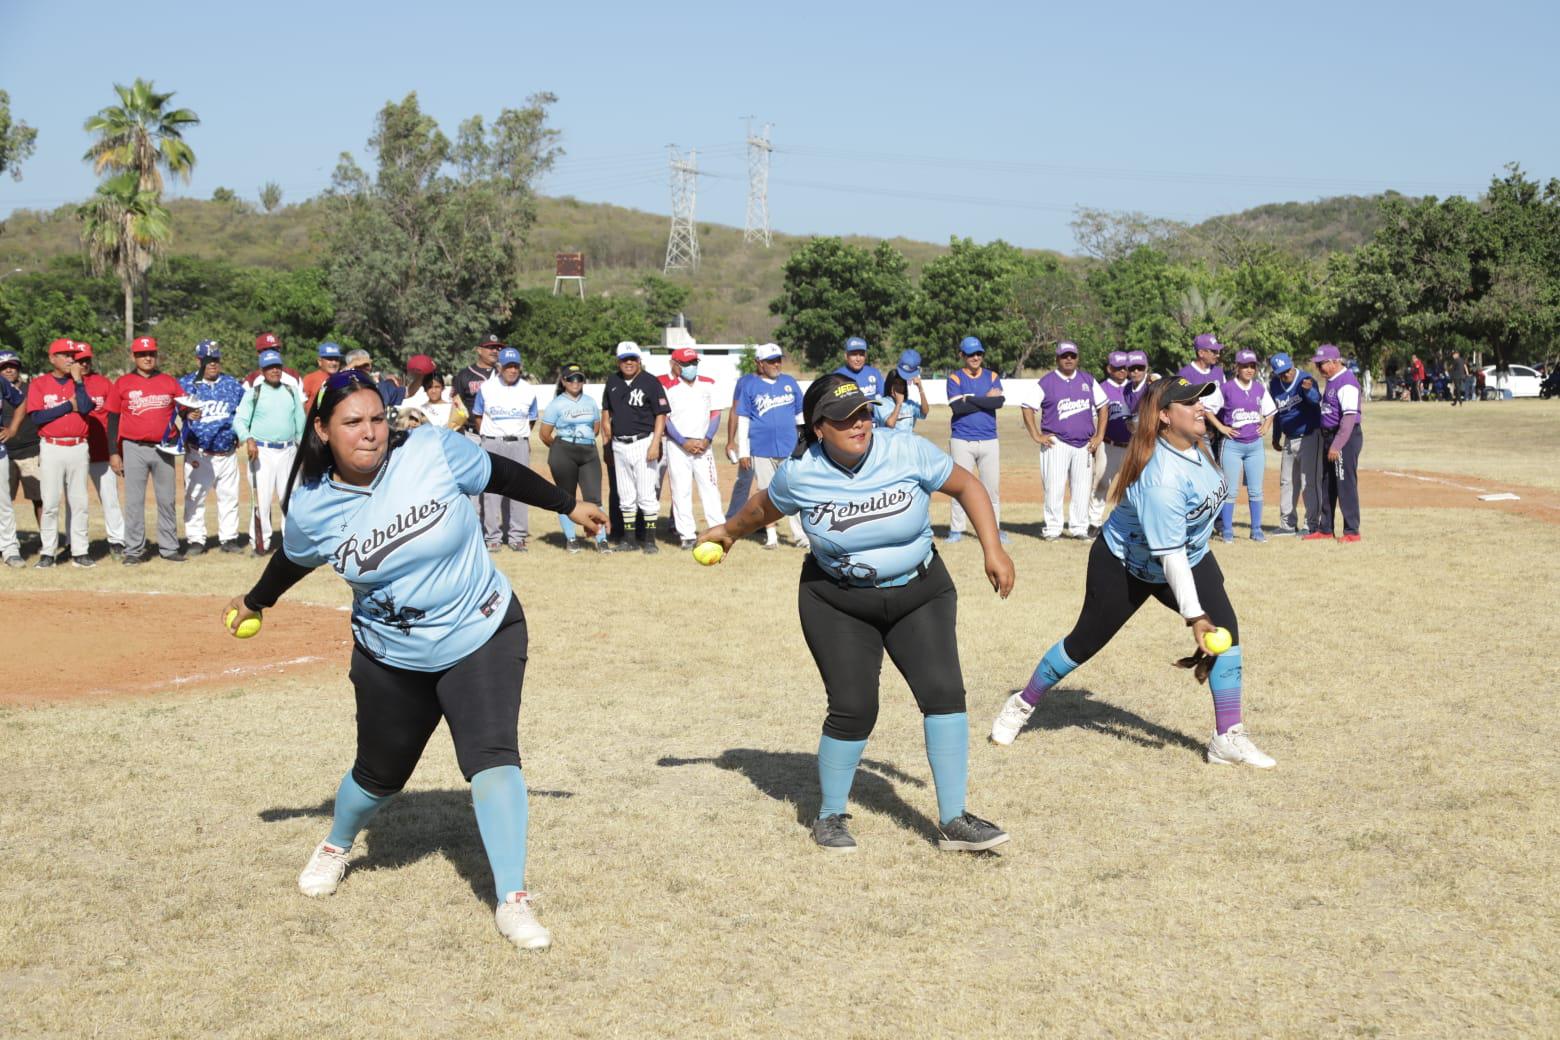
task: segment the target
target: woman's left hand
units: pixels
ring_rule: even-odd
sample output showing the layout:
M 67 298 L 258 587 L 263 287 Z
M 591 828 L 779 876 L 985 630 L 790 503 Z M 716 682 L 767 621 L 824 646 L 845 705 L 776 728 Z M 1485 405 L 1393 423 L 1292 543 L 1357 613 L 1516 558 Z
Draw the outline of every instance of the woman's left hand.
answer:
M 575 508 L 569 515 L 570 520 L 584 529 L 588 535 L 594 536 L 602 526 L 609 522 L 608 518 L 601 508 L 592 503 L 582 501 L 577 503 Z
M 1014 563 L 1004 549 L 999 544 L 986 549 L 984 560 L 985 572 L 994 589 L 1002 599 L 1007 599 L 1012 590 L 1016 575 Z

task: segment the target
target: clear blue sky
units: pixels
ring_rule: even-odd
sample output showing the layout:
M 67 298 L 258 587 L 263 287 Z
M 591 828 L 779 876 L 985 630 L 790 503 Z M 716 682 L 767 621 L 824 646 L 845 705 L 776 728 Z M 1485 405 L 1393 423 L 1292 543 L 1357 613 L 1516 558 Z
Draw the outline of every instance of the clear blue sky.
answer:
M 1048 13 L 1046 4 L 799 3 L 335 3 L 61 3 L 56 0 L 0 0 L 0 88 L 11 92 L 13 115 L 41 131 L 21 183 L 0 178 L 0 214 L 79 200 L 93 189 L 82 120 L 114 99 L 110 84 L 148 76 L 203 118 L 188 137 L 200 160 L 193 182 L 176 190 L 203 198 L 222 185 L 250 198 L 270 179 L 294 202 L 323 190 L 341 150 L 362 154 L 376 110 L 412 90 L 452 137 L 461 117 L 492 114 L 544 89 L 560 97 L 552 115 L 568 154 L 543 190 L 668 213 L 666 144 L 701 148 L 700 220 L 742 225 L 745 201 L 744 114 L 775 123 L 770 209 L 776 231 L 900 235 L 939 242 L 954 234 L 1071 251 L 1070 213 L 1077 204 L 1192 220 L 1268 202 L 1394 189 L 1413 194 L 1477 194 L 1506 161 L 1516 160 L 1537 177 L 1560 175 L 1560 140 L 1552 107 L 1560 97 L 1560 7 L 1530 3 L 1097 4 Z

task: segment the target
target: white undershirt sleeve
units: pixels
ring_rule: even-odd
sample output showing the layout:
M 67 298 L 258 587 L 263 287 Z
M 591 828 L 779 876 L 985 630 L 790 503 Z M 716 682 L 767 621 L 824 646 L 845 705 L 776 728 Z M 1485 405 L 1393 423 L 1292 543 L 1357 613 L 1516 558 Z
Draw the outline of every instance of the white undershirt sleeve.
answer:
M 1198 617 L 1204 613 L 1197 595 L 1195 582 L 1186 552 L 1183 548 L 1159 559 L 1169 585 L 1175 597 L 1180 614 L 1186 619 Z
M 739 415 L 737 425 L 737 447 L 739 459 L 751 457 L 749 428 L 750 420 L 748 416 Z

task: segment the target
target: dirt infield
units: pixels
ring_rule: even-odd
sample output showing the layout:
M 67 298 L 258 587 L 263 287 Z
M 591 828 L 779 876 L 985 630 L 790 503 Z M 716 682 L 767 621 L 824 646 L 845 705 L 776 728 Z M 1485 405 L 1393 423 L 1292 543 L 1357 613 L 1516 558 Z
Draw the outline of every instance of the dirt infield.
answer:
M 224 601 L 221 597 L 100 592 L 92 596 L 92 617 L 119 616 L 132 622 L 121 631 L 81 637 L 77 625 L 86 616 L 80 592 L 6 592 L 5 599 L 7 642 L 14 648 L 59 646 L 45 675 L 25 670 L 12 676 L 12 683 L 0 689 L 0 706 L 28 706 L 43 703 L 236 685 L 245 678 L 341 666 L 350 648 L 348 623 L 341 611 L 297 604 L 266 621 L 261 638 L 238 641 L 222 629 L 219 614 Z M 285 657 L 277 660 L 278 648 L 285 648 Z

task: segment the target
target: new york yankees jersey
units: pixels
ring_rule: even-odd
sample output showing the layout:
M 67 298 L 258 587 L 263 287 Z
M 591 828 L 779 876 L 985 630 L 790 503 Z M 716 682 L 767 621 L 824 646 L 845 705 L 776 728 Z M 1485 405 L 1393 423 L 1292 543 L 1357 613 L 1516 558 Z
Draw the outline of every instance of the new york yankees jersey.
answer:
M 499 626 L 513 591 L 507 578 L 496 569 L 484 544 L 482 530 L 468 496 L 483 492 L 492 470 L 487 452 L 451 430 L 425 425 L 410 432 L 403 443 L 392 449 L 371 486 L 360 488 L 325 479 L 295 488 L 286 518 L 283 548 L 290 559 L 306 568 L 329 564 L 353 589 L 352 624 L 356 641 L 370 656 L 391 666 L 419 671 L 437 671 L 451 666 L 483 645 Z
M 1213 463 L 1195 446 L 1182 453 L 1160 438 L 1148 463 L 1107 519 L 1100 534 L 1112 554 L 1122 561 L 1130 574 L 1142 580 L 1163 585 L 1166 581 L 1160 558 L 1184 548 L 1190 565 L 1195 566 L 1206 554 L 1215 519 L 1228 493 L 1221 468 Z
M 767 490 L 771 502 L 784 514 L 797 514 L 811 544 L 811 551 L 826 572 L 856 583 L 885 583 L 913 572 L 929 558 L 933 546 L 929 510 L 930 494 L 945 483 L 955 467 L 951 457 L 930 441 L 918 436 L 873 436 L 866 456 L 853 471 L 841 466 L 828 456 L 821 442 L 779 466 Z
M 635 436 L 653 433 L 655 416 L 668 414 L 669 407 L 664 388 L 657 378 L 641 370 L 630 383 L 620 374 L 611 375 L 604 386 L 602 408 L 611 418 L 611 429 L 614 436 Z

